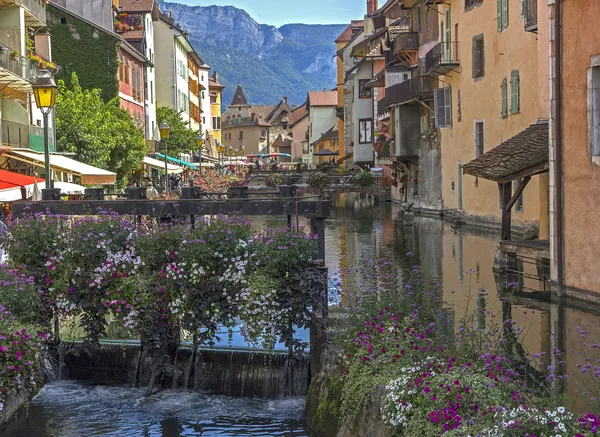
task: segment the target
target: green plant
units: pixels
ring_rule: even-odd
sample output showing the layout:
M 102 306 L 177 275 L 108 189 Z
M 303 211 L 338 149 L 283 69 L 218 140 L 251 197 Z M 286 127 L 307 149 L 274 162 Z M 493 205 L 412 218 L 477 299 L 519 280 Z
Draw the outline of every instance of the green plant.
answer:
M 354 174 L 353 176 L 353 180 L 355 184 L 361 187 L 369 187 L 373 186 L 375 179 L 372 173 L 368 171 L 364 170 L 362 170 L 359 172 Z
M 158 106 L 156 111 L 157 123 L 159 124 L 164 121 L 168 124 L 170 129 L 169 138 L 165 140 L 161 140 L 160 147 L 163 152 L 166 142 L 168 154 L 172 156 L 177 156 L 182 153 L 188 153 L 197 150 L 196 139 L 198 132 L 189 128 L 189 124 L 182 119 L 182 112 L 165 106 Z
M 271 173 L 273 174 L 269 174 L 268 178 L 266 180 L 266 186 L 271 187 L 275 187 L 279 185 L 286 185 L 287 183 L 287 178 L 285 175 L 278 173 Z
M 310 175 L 308 183 L 311 188 L 316 189 L 322 190 L 328 187 L 331 183 L 329 175 L 323 172 L 317 172 Z

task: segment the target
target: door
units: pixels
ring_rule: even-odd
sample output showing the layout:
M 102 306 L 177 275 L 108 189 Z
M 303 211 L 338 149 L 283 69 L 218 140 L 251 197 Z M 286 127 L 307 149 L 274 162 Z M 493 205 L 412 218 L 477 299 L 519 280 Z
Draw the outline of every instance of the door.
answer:
M 447 7 L 445 20 L 446 20 L 445 38 L 446 42 L 446 61 L 450 61 L 451 59 L 451 13 L 450 6 Z

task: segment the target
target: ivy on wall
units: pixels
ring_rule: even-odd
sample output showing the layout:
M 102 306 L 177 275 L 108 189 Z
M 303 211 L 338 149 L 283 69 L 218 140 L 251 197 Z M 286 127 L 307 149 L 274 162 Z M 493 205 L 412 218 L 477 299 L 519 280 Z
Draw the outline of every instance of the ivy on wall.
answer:
M 52 36 L 52 58 L 61 67 L 61 71 L 56 75 L 56 79 L 62 79 L 69 87 L 72 73 L 76 73 L 79 79 L 79 85 L 84 89 L 100 89 L 102 98 L 106 103 L 118 95 L 118 36 L 114 36 L 55 7 L 48 5 L 47 14 L 47 23 Z

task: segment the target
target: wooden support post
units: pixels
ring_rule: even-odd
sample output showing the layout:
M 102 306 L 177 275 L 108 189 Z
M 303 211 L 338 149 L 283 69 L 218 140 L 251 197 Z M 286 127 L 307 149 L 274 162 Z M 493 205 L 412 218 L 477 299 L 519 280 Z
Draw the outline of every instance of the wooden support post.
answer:
M 511 198 L 512 193 L 511 188 L 511 183 L 507 182 L 503 183 L 499 182 L 498 185 L 501 197 L 502 211 L 501 240 L 511 240 L 511 210 L 508 206 Z
M 292 217 L 291 215 L 287 215 L 287 225 L 288 229 L 291 229 L 292 227 Z
M 324 219 L 323 217 L 310 217 L 310 223 L 311 233 L 317 235 L 318 235 L 318 251 L 317 258 L 324 260 L 325 258 L 325 250 Z

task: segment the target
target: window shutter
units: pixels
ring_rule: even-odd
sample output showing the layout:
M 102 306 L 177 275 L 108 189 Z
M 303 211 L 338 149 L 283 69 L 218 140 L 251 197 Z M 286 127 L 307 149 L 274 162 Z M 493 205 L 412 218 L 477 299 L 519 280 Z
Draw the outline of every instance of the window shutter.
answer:
M 515 78 L 516 86 L 515 84 L 516 89 L 515 92 L 516 108 L 516 112 L 520 112 L 520 78 L 519 73 L 517 70 L 515 73 Z
M 503 9 L 502 13 L 503 17 L 503 23 L 502 21 L 503 27 L 504 28 L 506 28 L 508 25 L 508 6 L 509 0 L 502 0 L 503 2 Z
M 445 126 L 450 127 L 451 127 L 452 123 L 451 107 L 452 95 L 451 90 L 451 86 L 448 86 L 444 88 L 445 92 L 444 100 L 445 106 Z
M 477 77 L 477 49 L 477 43 L 476 39 L 472 39 L 472 77 L 475 78 Z
M 444 126 L 445 112 L 444 98 L 445 96 L 444 92 L 445 92 L 444 88 L 436 88 L 434 91 L 434 97 L 435 119 L 435 124 L 436 128 L 442 127 Z
M 511 72 L 510 91 L 510 95 L 511 99 L 510 110 L 511 114 L 515 112 L 515 90 L 514 92 L 515 87 L 515 83 L 514 78 L 512 73 Z
M 521 0 L 520 4 L 521 10 L 520 15 L 521 13 L 521 19 L 524 19 L 525 15 L 525 0 Z
M 503 0 L 496 0 L 497 2 L 497 29 L 499 33 L 502 29 L 502 16 Z
M 502 104 L 501 115 L 504 119 L 507 115 L 508 110 L 507 93 L 507 80 L 508 79 L 504 78 L 501 84 L 501 96 Z

